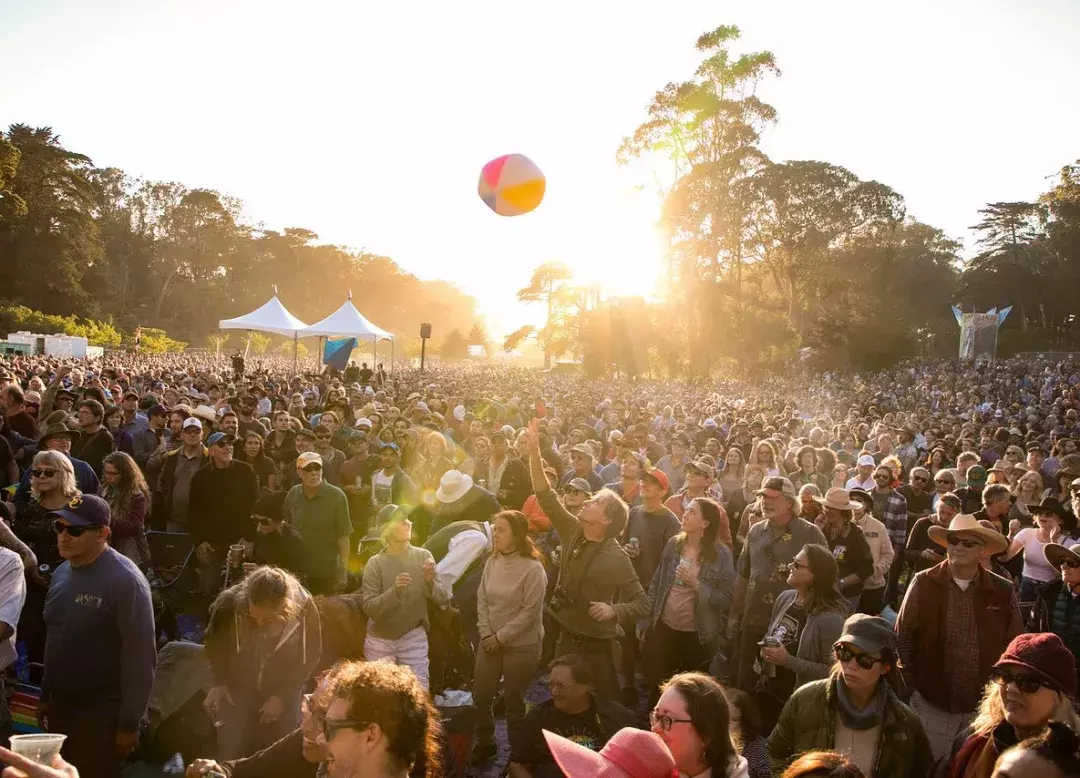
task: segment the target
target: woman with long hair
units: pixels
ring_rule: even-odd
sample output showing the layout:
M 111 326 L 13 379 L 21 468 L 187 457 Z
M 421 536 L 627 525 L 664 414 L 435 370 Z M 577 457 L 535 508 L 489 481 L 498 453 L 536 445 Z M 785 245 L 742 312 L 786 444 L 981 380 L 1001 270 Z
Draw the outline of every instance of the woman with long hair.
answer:
M 116 450 L 131 454 L 134 454 L 134 440 L 132 435 L 121 428 L 122 420 L 122 410 L 119 406 L 107 405 L 104 411 L 103 422 L 104 426 L 113 437 Z
M 146 538 L 146 524 L 150 503 L 150 491 L 142 472 L 129 454 L 119 451 L 109 454 L 103 461 L 101 496 L 109 504 L 111 514 L 109 543 L 119 552 L 130 559 L 141 568 L 150 563 L 150 553 Z
M 719 648 L 732 602 L 735 573 L 731 549 L 717 538 L 718 527 L 727 522 L 722 507 L 711 498 L 693 499 L 682 515 L 681 532 L 668 540 L 662 552 L 659 565 L 651 581 L 648 593 L 651 607 L 649 619 L 638 624 L 638 635 L 645 640 L 650 678 L 658 684 L 676 672 L 709 669 L 709 664 Z
M 682 490 L 668 498 L 663 504 L 677 517 L 681 517 L 694 500 L 701 498 L 716 498 L 713 476 L 714 470 L 708 459 L 708 455 L 702 455 L 699 459 L 686 462 L 684 467 L 685 479 Z M 721 505 L 722 520 L 716 531 L 718 540 L 731 547 L 733 542 L 729 514 Z
M 837 463 L 834 468 L 830 488 L 845 488 L 850 476 L 847 466 L 841 463 Z
M 52 511 L 60 509 L 81 495 L 76 485 L 73 466 L 69 457 L 59 451 L 47 450 L 36 453 L 30 468 L 31 497 L 29 503 L 18 504 L 12 528 L 0 520 L 0 543 L 16 552 L 22 557 L 28 580 L 26 598 L 17 629 L 19 639 L 24 642 L 31 662 L 43 662 L 45 638 L 44 604 L 52 572 L 64 561 L 59 552 Z
M 1019 476 L 1012 488 L 1013 503 L 1008 516 L 1010 523 L 1014 519 L 1018 521 L 1022 527 L 1029 527 L 1034 525 L 1034 520 L 1031 509 L 1040 503 L 1044 490 L 1042 476 L 1037 470 L 1029 470 Z
M 278 469 L 273 460 L 264 453 L 264 439 L 257 431 L 250 431 L 243 435 L 243 442 L 238 460 L 251 466 L 255 472 L 261 490 L 272 492 L 277 491 L 278 483 Z
M 680 778 L 746 778 L 749 774 L 747 760 L 738 754 L 731 736 L 729 704 L 723 686 L 712 677 L 700 672 L 688 672 L 673 676 L 660 688 L 661 694 L 650 714 L 651 730 L 662 739 L 671 753 Z
M 746 461 L 741 449 L 734 445 L 729 447 L 725 455 L 724 464 L 718 480 L 726 501 L 730 502 L 732 496 L 741 490 L 745 477 Z
M 437 431 L 431 430 L 424 436 L 422 444 L 422 455 L 418 458 L 411 475 L 421 495 L 421 498 L 429 508 L 435 504 L 434 494 L 443 475 L 454 467 L 448 455 L 449 446 L 444 435 Z
M 779 720 L 768 741 L 774 772 L 779 775 L 794 757 L 808 751 L 835 749 L 851 759 L 865 775 L 898 778 L 926 778 L 934 762 L 930 744 L 919 717 L 896 694 L 890 681 L 897 675 L 896 635 L 889 623 L 881 617 L 857 614 L 847 619 L 831 650 L 833 664 L 827 676 L 798 688 L 785 704 Z
M 306 683 L 318 664 L 322 650 L 320 617 L 313 598 L 290 573 L 275 567 L 258 567 L 238 583 L 221 592 L 210 609 L 205 637 L 205 650 L 216 684 L 207 694 L 204 705 L 218 731 L 219 758 L 230 759 L 249 755 L 273 743 L 295 729 L 300 720 L 302 692 Z
M 1046 558 L 1045 549 L 1050 544 L 1060 542 L 1063 537 L 1064 509 L 1054 497 L 1048 497 L 1031 509 L 1035 522 L 1035 527 L 1021 528 L 1019 520 L 1011 520 L 1009 530 L 1010 547 L 998 560 L 1002 565 L 1006 565 L 1019 554 L 1023 553 L 1023 565 L 1018 594 L 1018 598 L 1027 616 L 1027 624 L 1030 629 L 1039 630 L 1045 629 L 1054 590 L 1051 586 L 1059 581 L 1058 572 Z
M 832 649 L 850 609 L 837 584 L 839 574 L 836 560 L 828 547 L 816 544 L 806 544 L 790 563 L 787 581 L 792 588 L 781 593 L 774 603 L 770 624 L 764 633 L 758 665 L 763 719 L 770 728 L 775 721 L 781 706 L 794 690 L 808 682 L 826 677 L 832 663 Z
M 941 470 L 946 469 L 951 465 L 944 447 L 938 446 L 930 451 L 922 465 L 932 473 L 936 473 Z
M 805 445 L 797 449 L 795 453 L 795 468 L 788 476 L 796 487 L 813 484 L 822 492 L 828 488 L 828 483 L 830 479 L 819 472 L 817 453 L 813 446 Z
M 476 764 L 485 763 L 497 754 L 491 708 L 500 677 L 503 681 L 508 734 L 512 740 L 517 739 L 525 713 L 525 694 L 539 663 L 544 638 L 543 615 L 547 577 L 539 553 L 530 537 L 527 518 L 520 511 L 510 510 L 497 513 L 491 523 L 493 552 L 485 562 L 477 594 L 478 631 L 480 644 L 476 657 L 472 692 L 478 713 L 472 761 Z
M 991 778 L 996 760 L 1003 751 L 1025 739 L 1040 734 L 1050 722 L 1057 722 L 1080 734 L 1080 717 L 1076 712 L 1077 676 L 1075 658 L 1058 636 L 1051 633 L 1024 633 L 1013 639 L 992 669 L 979 709 L 962 742 L 954 747 L 947 759 L 949 778 Z
M 449 602 L 451 594 L 436 576 L 435 560 L 429 550 L 411 545 L 412 522 L 402 508 L 389 503 L 381 508 L 375 520 L 383 546 L 364 566 L 361 605 L 369 620 L 364 646 L 364 655 L 369 659 L 387 659 L 410 666 L 426 689 L 429 681 L 428 630 L 428 600 L 440 606 Z
M 748 461 L 748 465 L 759 465 L 764 469 L 766 477 L 781 476 L 779 458 L 775 447 L 770 440 L 760 440 L 753 448 L 750 457 Z
M 826 447 L 815 448 L 815 453 L 816 471 L 819 477 L 817 483 L 824 493 L 827 489 L 834 485 L 835 474 L 838 465 L 835 453 L 830 449 Z

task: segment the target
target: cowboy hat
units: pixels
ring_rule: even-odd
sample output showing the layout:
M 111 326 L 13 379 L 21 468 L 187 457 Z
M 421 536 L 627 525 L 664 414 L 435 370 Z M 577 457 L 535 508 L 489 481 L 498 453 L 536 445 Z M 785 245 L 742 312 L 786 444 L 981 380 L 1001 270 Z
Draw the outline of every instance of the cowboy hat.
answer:
M 1068 546 L 1056 543 L 1049 543 L 1045 545 L 1043 550 L 1047 562 L 1055 569 L 1059 568 L 1064 560 L 1070 559 L 1080 563 L 1080 542 L 1076 542 Z
M 545 730 L 541 730 L 551 753 L 563 774 L 571 778 L 670 778 L 676 775 L 674 761 L 670 752 L 659 736 L 652 732 L 627 727 L 616 732 L 598 753 L 569 739 Z
M 828 508 L 832 508 L 844 511 L 854 511 L 864 506 L 860 503 L 851 500 L 848 490 L 840 487 L 833 487 L 828 489 L 824 497 L 813 496 L 814 501 Z
M 1049 513 L 1054 515 L 1061 521 L 1065 521 L 1067 516 L 1066 512 L 1060 501 L 1053 497 L 1044 497 L 1038 506 L 1029 506 L 1029 512 L 1033 514 L 1044 513 Z
M 1007 538 L 1000 533 L 982 526 L 974 515 L 966 514 L 958 514 L 952 519 L 948 528 L 935 525 L 928 527 L 928 534 L 931 540 L 943 547 L 948 547 L 947 537 L 951 534 L 963 532 L 979 536 L 984 542 L 988 551 L 992 554 L 1003 552 L 1008 548 L 1009 543 Z
M 192 415 L 204 420 L 212 423 L 217 420 L 217 415 L 215 410 L 209 405 L 198 405 L 191 413 Z
M 437 500 L 443 503 L 452 503 L 462 498 L 474 486 L 472 477 L 457 470 L 448 470 L 441 478 L 435 495 Z

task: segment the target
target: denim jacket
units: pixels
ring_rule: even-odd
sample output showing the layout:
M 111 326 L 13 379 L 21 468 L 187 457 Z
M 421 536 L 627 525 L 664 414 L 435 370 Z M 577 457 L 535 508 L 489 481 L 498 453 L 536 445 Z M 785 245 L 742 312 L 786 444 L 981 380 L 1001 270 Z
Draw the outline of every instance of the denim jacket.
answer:
M 717 643 L 724 633 L 729 611 L 732 605 L 735 574 L 731 550 L 724 544 L 716 543 L 716 561 L 700 564 L 699 585 L 695 617 L 696 626 L 701 643 L 714 651 L 717 647 Z M 639 626 L 654 627 L 663 613 L 667 597 L 674 584 L 680 557 L 675 545 L 681 536 L 677 535 L 668 540 L 662 553 L 659 566 L 651 581 L 648 594 L 651 610 L 648 620 L 639 622 Z

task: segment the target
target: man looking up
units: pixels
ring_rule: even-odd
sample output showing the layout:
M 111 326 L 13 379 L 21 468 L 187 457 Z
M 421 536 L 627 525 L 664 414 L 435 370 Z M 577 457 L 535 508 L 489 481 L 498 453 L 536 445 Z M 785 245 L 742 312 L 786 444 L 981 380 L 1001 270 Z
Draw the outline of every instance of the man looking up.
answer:
M 532 419 L 526 435 L 532 484 L 541 507 L 559 536 L 562 546 L 557 582 L 547 609 L 562 627 L 557 654 L 577 653 L 589 664 L 594 673 L 597 693 L 607 699 L 613 699 L 618 689 L 613 652 L 619 619 L 628 624 L 648 614 L 649 602 L 630 560 L 616 540 L 625 528 L 627 517 L 627 505 L 610 490 L 602 490 L 587 501 L 577 517 L 565 509 L 548 483 L 539 444 L 538 420 Z

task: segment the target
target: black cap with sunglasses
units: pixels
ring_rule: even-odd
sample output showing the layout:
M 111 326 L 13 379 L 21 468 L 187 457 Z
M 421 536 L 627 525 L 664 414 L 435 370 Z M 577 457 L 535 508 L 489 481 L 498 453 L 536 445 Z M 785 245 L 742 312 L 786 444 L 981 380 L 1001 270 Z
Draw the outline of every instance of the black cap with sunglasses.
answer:
M 109 526 L 111 519 L 111 513 L 108 503 L 103 499 L 95 495 L 87 494 L 79 494 L 74 497 L 62 508 L 48 512 L 49 516 L 64 520 L 69 525 L 73 527 L 98 527 Z

